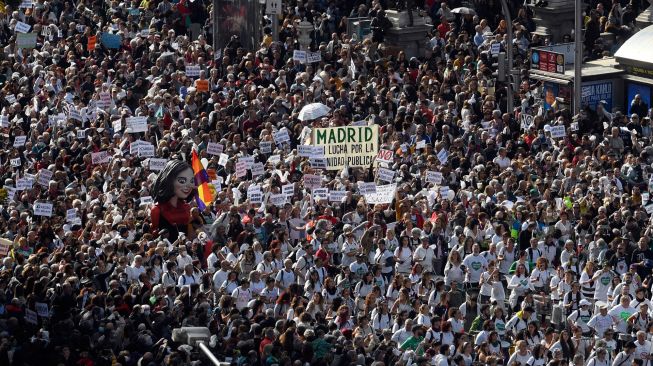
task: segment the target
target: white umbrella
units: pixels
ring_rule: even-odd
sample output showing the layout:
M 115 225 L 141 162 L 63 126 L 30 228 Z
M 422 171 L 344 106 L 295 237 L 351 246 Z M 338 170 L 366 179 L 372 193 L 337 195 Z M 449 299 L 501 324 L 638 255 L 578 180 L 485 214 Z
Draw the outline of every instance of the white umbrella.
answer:
M 330 108 L 322 103 L 312 103 L 303 107 L 299 113 L 298 118 L 302 121 L 313 120 L 322 117 L 326 115 L 330 112 Z
M 473 9 L 466 7 L 457 7 L 459 8 L 454 8 L 451 12 L 455 14 L 472 15 L 476 15 L 475 9 L 474 11 Z

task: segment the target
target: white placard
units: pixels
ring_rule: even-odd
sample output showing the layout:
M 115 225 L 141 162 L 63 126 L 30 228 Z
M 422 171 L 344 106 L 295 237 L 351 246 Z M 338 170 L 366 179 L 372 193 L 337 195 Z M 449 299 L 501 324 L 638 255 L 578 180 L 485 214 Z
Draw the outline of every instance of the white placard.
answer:
M 306 51 L 296 50 L 294 50 L 293 55 L 293 59 L 294 61 L 298 61 L 301 63 L 306 63 L 307 55 L 306 56 Z
M 340 203 L 344 201 L 345 200 L 347 195 L 347 191 L 329 191 L 329 196 L 328 200 L 331 202 L 336 202 Z
M 442 181 L 443 177 L 441 172 L 433 171 L 427 171 L 426 174 L 426 182 L 432 183 L 438 185 L 440 185 Z
M 38 323 L 37 312 L 33 311 L 29 309 L 25 309 L 25 317 L 24 315 L 25 322 L 30 324 L 37 325 Z
M 520 114 L 521 128 L 525 130 L 526 130 L 530 128 L 534 121 L 534 117 L 533 116 L 526 113 L 522 113 Z
M 7 198 L 8 202 L 10 202 L 14 200 L 15 194 L 17 190 L 13 187 L 6 186 L 4 187 L 7 192 Z
M 252 156 L 242 156 L 244 157 L 239 157 L 238 160 L 239 162 L 243 162 L 248 170 L 249 170 L 254 163 L 254 157 Z
M 273 135 L 276 144 L 279 145 L 290 142 L 290 138 L 288 133 L 288 129 L 283 128 Z
M 439 192 L 442 198 L 443 198 L 447 199 L 449 195 L 450 188 L 447 186 L 442 186 L 440 187 L 439 188 Z
M 149 205 L 154 203 L 153 198 L 150 196 L 143 196 L 141 197 L 140 198 L 140 205 Z
M 419 149 L 424 149 L 426 146 L 426 140 L 421 140 L 416 143 L 416 148 Z
M 145 144 L 147 145 L 142 145 L 138 147 L 138 151 L 137 155 L 142 158 L 151 158 L 155 156 L 155 149 L 153 145 L 151 144 Z
M 265 171 L 263 163 L 257 162 L 255 162 L 251 167 L 250 169 L 252 174 L 252 177 L 256 177 L 264 174 L 266 172 Z
M 261 188 L 260 186 L 256 184 L 251 184 L 247 189 L 247 194 L 248 196 L 253 193 L 256 192 L 261 192 Z
M 305 174 L 303 177 L 304 185 L 305 188 L 311 189 L 320 188 L 321 186 L 321 180 L 322 180 L 320 175 Z
M 73 208 L 66 210 L 66 221 L 69 222 L 73 221 L 76 217 L 77 219 L 77 209 Z
M 491 44 L 491 54 L 493 55 L 497 55 L 500 53 L 500 49 L 501 45 L 499 42 L 495 42 Z
M 261 153 L 267 154 L 272 153 L 272 142 L 270 141 L 264 141 L 260 142 L 259 146 Z
M 27 136 L 16 136 L 14 142 L 13 146 L 17 148 L 20 147 L 24 146 L 26 142 Z
M 39 172 L 38 176 L 37 183 L 42 186 L 47 187 L 49 186 L 49 183 L 52 178 L 54 173 L 51 171 L 47 169 L 41 169 Z
M 224 167 L 227 164 L 229 157 L 227 154 L 221 153 L 220 156 L 218 163 L 219 165 Z
M 27 178 L 18 178 L 16 182 L 16 191 L 19 191 L 31 189 L 34 183 L 35 182 L 31 179 Z
M 107 109 L 111 107 L 112 102 L 111 95 L 109 92 L 100 92 L 99 95 L 99 100 L 96 101 L 96 104 L 97 108 L 103 109 Z
M 10 159 L 10 163 L 12 167 L 20 167 L 21 165 L 21 160 L 18 156 L 18 158 L 12 158 Z
M 0 127 L 5 128 L 9 127 L 9 116 L 5 115 L 1 115 L 0 118 Z
M 128 117 L 126 120 L 126 128 L 131 128 L 132 132 L 136 133 L 140 132 L 144 132 L 147 131 L 147 117 L 143 116 L 139 116 L 135 117 Z
M 287 184 L 282 186 L 282 193 L 289 197 L 292 197 L 294 194 L 294 184 L 290 183 L 292 184 Z
M 153 171 L 162 171 L 167 163 L 167 159 L 163 158 L 150 158 L 149 161 L 149 169 Z
M 286 195 L 284 194 L 273 194 L 271 195 L 270 196 L 270 203 L 275 206 L 279 207 L 283 207 L 287 200 Z
M 187 65 L 185 68 L 185 72 L 186 76 L 191 77 L 199 77 L 200 73 L 200 66 L 198 65 Z
M 34 205 L 34 215 L 37 216 L 42 216 L 51 217 L 52 214 L 53 204 L 48 202 L 36 202 Z
M 224 150 L 224 145 L 217 143 L 213 142 L 209 142 L 207 145 L 207 153 L 213 155 L 220 155 Z
M 31 28 L 31 26 L 30 25 L 20 21 L 17 21 L 15 28 L 14 27 L 15 32 L 22 33 L 28 33 Z
M 16 98 L 14 94 L 9 94 L 5 96 L 5 98 L 10 104 L 14 104 L 12 103 L 16 102 Z
M 245 176 L 247 172 L 247 167 L 246 163 L 239 160 L 236 164 L 235 167 L 235 176 L 239 178 Z
M 444 148 L 437 153 L 437 157 L 441 164 L 444 165 L 447 163 L 448 159 L 448 150 L 447 152 Z
M 256 191 L 258 192 L 253 192 L 250 194 L 248 194 L 248 198 L 251 204 L 262 204 L 263 200 L 263 195 L 261 191 Z
M 316 201 L 323 200 L 327 200 L 328 198 L 328 192 L 329 192 L 328 188 L 317 188 L 313 190 L 313 199 Z
M 369 194 L 375 194 L 377 185 L 373 182 L 363 182 L 361 181 L 357 183 L 360 194 L 364 195 Z
M 577 131 L 579 130 L 578 123 L 579 122 L 575 122 L 571 123 L 570 127 L 571 131 Z
M 391 203 L 395 196 L 397 184 L 393 183 L 394 184 L 382 185 L 376 187 L 376 193 L 370 194 L 365 194 L 364 196 L 368 204 L 387 204 Z
M 396 171 L 380 167 L 378 171 L 378 174 L 379 180 L 387 182 L 392 182 L 394 178 L 395 172 Z
M 72 107 L 69 111 L 69 113 L 68 117 L 71 119 L 73 119 L 81 122 L 82 121 L 83 121 L 81 113 L 77 109 L 73 108 Z
M 78 130 L 77 133 L 77 137 L 78 139 L 82 139 L 86 138 L 86 131 L 84 130 Z
M 278 155 L 272 155 L 268 158 L 267 162 L 273 165 L 274 165 L 278 164 L 281 160 L 280 155 L 276 154 Z
M 317 51 L 319 52 L 307 52 L 306 55 L 307 63 L 320 62 L 322 61 L 321 52 Z
M 549 130 L 552 138 L 561 138 L 566 136 L 566 131 L 565 126 L 551 126 Z
M 114 133 L 118 132 L 122 130 L 122 121 L 119 119 L 112 121 L 112 126 Z
M 111 158 L 111 157 L 107 151 L 102 151 L 94 153 L 91 154 L 92 160 L 92 164 L 100 164 L 109 163 Z
M 392 162 L 394 158 L 394 154 L 392 150 L 382 149 L 377 153 L 376 159 L 377 161 L 386 163 L 390 163 Z
M 50 314 L 49 309 L 47 303 L 35 302 L 36 311 L 39 317 L 49 317 Z
M 327 159 L 325 158 L 310 158 L 309 162 L 310 162 L 311 167 L 317 169 L 327 169 L 328 165 Z

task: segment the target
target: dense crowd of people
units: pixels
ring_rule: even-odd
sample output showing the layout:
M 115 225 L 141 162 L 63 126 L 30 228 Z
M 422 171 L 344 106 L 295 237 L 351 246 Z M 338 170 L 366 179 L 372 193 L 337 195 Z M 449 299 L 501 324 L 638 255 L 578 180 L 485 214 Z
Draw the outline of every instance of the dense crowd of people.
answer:
M 383 41 L 391 26 L 383 10 L 397 4 L 334 1 L 284 2 L 281 15 L 266 19 L 258 45 L 250 50 L 235 36 L 220 50 L 213 50 L 210 0 L 89 1 L 39 0 L 5 3 L 1 22 L 0 97 L 0 365 L 210 365 L 198 348 L 172 338 L 174 328 L 205 327 L 211 332 L 206 344 L 220 361 L 239 366 L 308 365 L 431 365 L 612 366 L 649 365 L 653 332 L 651 294 L 653 261 L 650 183 L 653 159 L 651 111 L 639 95 L 625 111 L 607 110 L 602 102 L 574 116 L 565 106 L 543 107 L 540 85 L 528 79 L 529 49 L 551 42 L 535 32 L 532 5 L 512 1 L 513 24 L 504 21 L 497 1 L 475 1 L 476 16 L 452 13 L 461 1 L 401 2 L 432 21 L 425 54 L 416 58 L 393 52 Z M 298 151 L 311 142 L 310 129 L 353 125 L 378 127 L 378 149 L 391 151 L 390 159 L 367 166 L 324 170 Z M 586 33 L 587 57 L 601 56 L 593 48 L 602 30 L 628 37 L 630 13 L 641 11 L 641 4 L 592 0 L 588 5 Z M 513 48 L 523 81 L 514 97 L 515 110 L 508 110 L 506 84 L 495 80 L 492 43 Z M 300 48 L 298 26 L 305 19 L 315 25 L 308 48 L 321 56 L 311 63 L 293 57 Z M 347 34 L 347 17 L 371 17 L 371 36 L 360 39 Z M 322 103 L 329 112 L 311 120 L 299 116 L 309 103 Z M 375 204 L 365 186 L 394 188 Z M 317 188 L 346 192 L 341 200 L 315 193 Z M 506 44 L 507 26 L 516 31 L 514 45 Z M 395 173 L 389 181 L 379 180 L 381 168 Z M 594 24 L 607 15 L 603 29 Z

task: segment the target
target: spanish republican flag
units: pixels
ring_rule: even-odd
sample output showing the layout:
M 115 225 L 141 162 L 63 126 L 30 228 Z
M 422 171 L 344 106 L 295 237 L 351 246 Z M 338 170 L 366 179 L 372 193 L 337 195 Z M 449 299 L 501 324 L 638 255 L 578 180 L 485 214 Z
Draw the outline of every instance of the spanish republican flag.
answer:
M 210 204 L 213 200 L 213 195 L 211 190 L 209 186 L 209 177 L 197 154 L 197 153 L 194 149 L 192 152 L 192 167 L 194 175 L 195 183 L 197 187 L 197 192 L 196 201 L 200 210 L 204 210 L 207 204 Z

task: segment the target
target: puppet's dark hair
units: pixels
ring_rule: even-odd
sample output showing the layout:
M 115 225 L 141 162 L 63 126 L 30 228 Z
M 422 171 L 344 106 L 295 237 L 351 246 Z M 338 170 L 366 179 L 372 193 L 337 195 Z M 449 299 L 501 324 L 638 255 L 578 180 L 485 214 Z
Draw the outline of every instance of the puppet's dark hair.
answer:
M 183 171 L 187 169 L 192 169 L 188 163 L 184 161 L 175 159 L 167 162 L 164 168 L 160 171 L 155 180 L 151 190 L 151 194 L 154 201 L 158 203 L 168 202 L 174 195 L 174 184 L 173 180 Z M 193 192 L 186 198 L 186 202 L 190 202 L 197 192 Z

